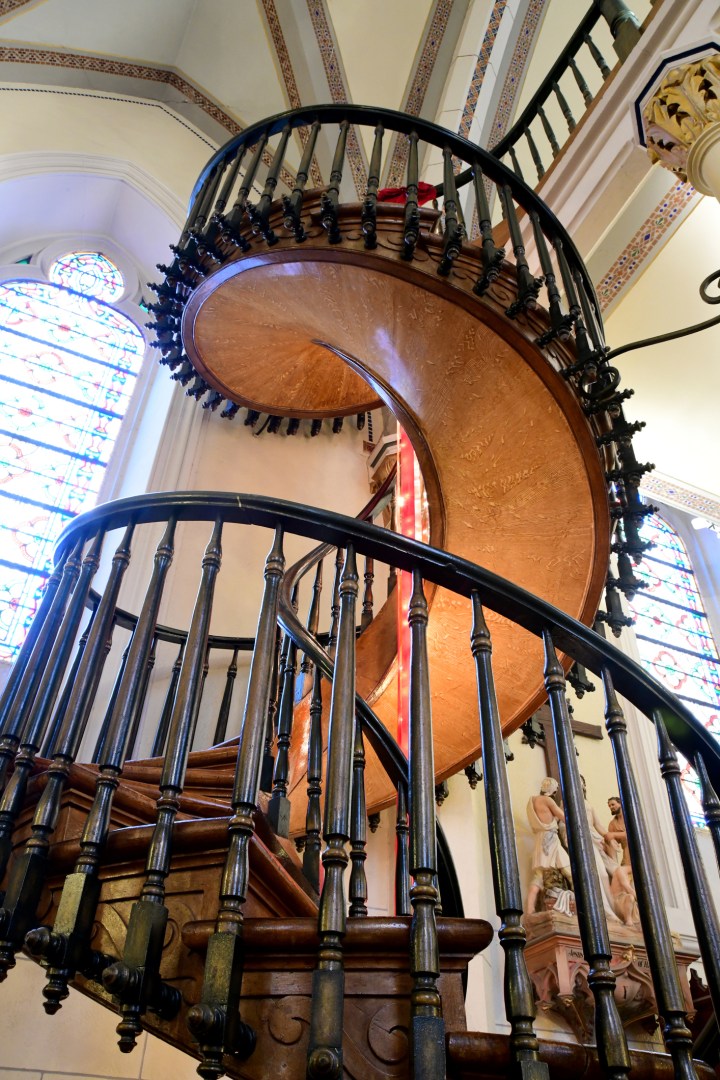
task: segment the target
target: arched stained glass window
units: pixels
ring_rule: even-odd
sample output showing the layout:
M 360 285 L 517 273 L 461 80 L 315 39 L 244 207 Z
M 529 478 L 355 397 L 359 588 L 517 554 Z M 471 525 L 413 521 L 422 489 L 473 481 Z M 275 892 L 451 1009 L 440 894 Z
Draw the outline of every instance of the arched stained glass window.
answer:
M 688 553 L 678 534 L 658 515 L 653 515 L 646 520 L 641 533 L 643 539 L 652 541 L 654 546 L 647 551 L 635 572 L 648 585 L 635 595 L 630 604 L 635 620 L 635 630 L 641 661 L 648 671 L 680 698 L 711 733 L 720 738 L 720 655 L 712 634 Z M 684 764 L 683 777 L 693 817 L 697 824 L 704 824 L 699 785 L 696 775 L 689 765 Z
M 0 284 L 0 659 L 12 661 L 23 639 L 51 567 L 53 545 L 60 531 L 74 515 L 93 506 L 146 350 L 143 336 L 132 321 L 105 301 L 122 295 L 125 286 L 119 270 L 103 255 L 81 252 L 63 257 L 50 267 L 49 283 L 17 279 Z

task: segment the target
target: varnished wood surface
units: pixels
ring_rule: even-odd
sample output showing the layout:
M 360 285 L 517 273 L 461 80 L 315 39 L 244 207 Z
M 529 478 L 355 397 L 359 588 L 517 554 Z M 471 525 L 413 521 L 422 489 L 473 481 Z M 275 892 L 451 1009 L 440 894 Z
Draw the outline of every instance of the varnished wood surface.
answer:
M 594 617 L 605 579 L 609 544 L 609 523 L 603 471 L 591 430 L 573 394 L 557 372 L 562 345 L 542 351 L 533 343 L 547 325 L 542 311 L 510 321 L 503 313 L 515 296 L 514 269 L 508 266 L 483 300 L 471 295 L 478 268 L 478 249 L 466 244 L 449 281 L 436 276 L 442 238 L 424 236 L 411 266 L 402 260 L 398 209 L 381 208 L 378 251 L 363 251 L 357 211 L 347 207 L 342 220 L 343 243 L 330 248 L 319 227 L 301 247 L 283 239 L 272 250 L 242 257 L 210 276 L 191 298 L 183 321 L 186 348 L 207 379 L 239 400 L 252 397 L 261 385 L 270 411 L 316 411 L 306 399 L 290 400 L 291 389 L 302 395 L 330 375 L 317 368 L 307 349 L 315 342 L 346 360 L 393 409 L 413 441 L 428 489 L 432 542 L 498 573 L 584 621 Z M 429 637 L 437 774 L 444 777 L 478 756 L 475 678 L 469 650 L 470 612 L 467 602 L 439 589 L 431 606 Z M 536 639 L 489 612 L 500 711 L 505 734 L 515 729 L 542 700 L 542 656 Z M 358 649 L 358 682 L 391 733 L 396 734 L 396 691 L 388 672 L 392 657 L 373 655 L 366 674 L 362 638 Z M 371 760 L 367 768 L 368 805 L 374 807 L 390 800 L 389 787 Z M 304 785 L 301 756 L 297 756 L 291 786 Z

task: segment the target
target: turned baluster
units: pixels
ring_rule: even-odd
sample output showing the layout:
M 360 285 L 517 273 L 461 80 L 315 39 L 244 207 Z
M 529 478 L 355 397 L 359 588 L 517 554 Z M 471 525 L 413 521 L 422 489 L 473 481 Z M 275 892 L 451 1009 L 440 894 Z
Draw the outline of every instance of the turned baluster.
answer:
M 247 146 L 242 146 L 237 151 L 230 167 L 227 171 L 222 188 L 215 203 L 212 216 L 214 221 L 220 226 L 222 223 L 222 215 L 226 207 L 236 182 L 244 158 L 247 151 Z
M 397 790 L 396 817 L 396 848 L 395 871 L 395 911 L 397 915 L 407 915 L 411 914 L 410 897 L 409 860 L 408 838 L 409 830 L 407 811 L 408 796 L 406 785 L 400 781 Z
M 531 129 L 529 127 L 525 129 L 524 133 L 537 174 L 538 180 L 542 179 L 545 173 L 545 170 L 540 153 L 533 137 Z
M 335 573 L 332 596 L 331 619 L 331 623 L 328 641 L 328 652 L 333 654 L 337 640 L 340 610 L 340 585 L 343 563 L 343 552 L 342 548 L 338 548 L 336 553 L 335 568 Z
M 349 122 L 345 120 L 340 123 L 340 131 L 333 160 L 328 189 L 321 196 L 320 220 L 322 225 L 328 233 L 328 239 L 331 244 L 339 243 L 342 239 L 338 225 L 339 190 L 342 178 L 347 138 L 349 129 Z
M 561 150 L 552 127 L 548 120 L 547 116 L 542 105 L 538 105 L 537 110 L 546 136 L 550 145 L 553 157 L 557 156 Z
M 217 745 L 225 740 L 235 681 L 237 673 L 238 648 L 235 647 L 226 675 L 226 681 L 213 739 L 213 745 Z
M 565 97 L 557 82 L 552 83 L 552 89 L 567 124 L 569 133 L 572 133 L 576 125 L 575 120 Z
M 107 583 L 101 597 L 57 739 L 52 759 L 46 772 L 47 782 L 37 805 L 30 836 L 21 855 L 14 862 L 3 907 L 0 911 L 0 967 L 3 977 L 8 968 L 14 964 L 14 952 L 21 946 L 28 931 L 32 927 L 45 880 L 50 842 L 60 811 L 60 800 L 79 747 L 97 684 L 97 672 L 104 659 L 115 616 L 120 586 L 130 558 L 130 544 L 134 526 L 127 527 L 113 558 Z M 83 607 L 91 581 L 99 563 L 103 535 L 97 535 L 86 558 L 68 612 L 68 618 L 72 617 L 74 606 Z
M 682 863 L 685 880 L 707 984 L 716 1017 L 720 1015 L 720 929 L 714 902 L 700 853 L 682 782 L 682 771 L 675 751 L 669 739 L 662 710 L 655 709 L 652 716 L 656 727 L 661 773 L 665 782 Z
M 282 637 L 281 630 L 277 626 L 273 660 L 271 686 L 266 725 L 266 733 L 260 783 L 261 790 L 265 792 L 271 792 L 272 788 L 274 768 L 273 745 L 276 734 L 276 722 L 279 692 L 279 682 L 281 663 L 281 645 Z
M 60 696 L 56 707 L 53 712 L 52 718 L 46 730 L 40 752 L 40 756 L 47 758 L 52 756 L 56 739 L 64 717 L 72 688 L 77 678 L 79 667 L 96 612 L 96 607 L 92 613 L 83 633 L 80 638 L 73 662 L 69 670 Z
M 581 783 L 565 692 L 564 672 L 558 661 L 550 633 L 546 629 L 543 633 L 545 653 L 545 685 L 551 709 L 553 736 L 557 754 L 563 798 L 569 853 L 583 953 L 589 966 L 588 983 L 595 1001 L 595 1031 L 600 1067 L 611 1080 L 624 1080 L 630 1068 L 630 1058 L 624 1031 L 614 995 L 615 977 L 610 967 L 611 949 Z
M 607 79 L 610 74 L 610 69 L 603 55 L 588 32 L 584 37 L 584 41 L 588 48 L 593 59 L 601 73 L 603 80 Z
M 68 994 L 68 984 L 78 970 L 97 980 L 101 972 L 113 960 L 92 950 L 90 945 L 100 891 L 99 869 L 110 827 L 113 800 L 131 741 L 133 720 L 143 689 L 148 660 L 152 650 L 159 608 L 167 573 L 172 560 L 175 522 L 171 519 L 156 550 L 152 574 L 135 629 L 127 650 L 122 677 L 115 696 L 107 730 L 98 758 L 99 769 L 93 802 L 80 840 L 80 853 L 72 873 L 66 877 L 52 932 L 43 927 L 28 933 L 26 943 L 31 952 L 46 961 L 48 981 L 43 991 L 46 1013 L 55 1014 Z
M 149 1008 L 164 1020 L 174 1018 L 180 1006 L 180 992 L 161 981 L 159 969 L 168 916 L 165 904 L 165 880 L 170 868 L 173 825 L 180 806 L 188 755 L 196 726 L 215 584 L 221 561 L 221 541 L 222 522 L 217 519 L 203 558 L 200 584 L 188 634 L 172 715 L 157 804 L 156 821 L 148 851 L 145 879 L 140 897 L 132 906 L 122 960 L 105 969 L 102 976 L 104 985 L 119 1005 L 120 1021 L 117 1027 L 120 1050 L 127 1053 L 132 1050 L 141 1031 L 141 1018 Z
M 255 1047 L 255 1032 L 241 1018 L 240 1003 L 243 969 L 242 926 L 250 874 L 249 847 L 254 831 L 254 816 L 258 804 L 260 773 L 269 703 L 275 640 L 279 588 L 284 568 L 281 530 L 278 526 L 265 566 L 265 586 L 255 641 L 244 713 L 240 733 L 232 801 L 233 815 L 228 826 L 229 844 L 220 890 L 220 903 L 214 931 L 208 944 L 201 1000 L 188 1011 L 188 1025 L 199 1046 L 201 1057 L 200 1074 L 208 1080 L 224 1075 L 223 1053 L 242 1059 L 250 1055 Z
M 523 311 L 537 307 L 537 299 L 542 282 L 542 278 L 535 278 L 530 271 L 527 260 L 524 245 L 511 190 L 508 185 L 501 185 L 498 190 L 503 207 L 504 215 L 508 225 L 516 263 L 516 275 L 518 295 L 516 300 L 507 308 L 506 313 L 511 319 Z
M 322 858 L 325 875 L 320 904 L 318 927 L 319 942 L 318 963 L 313 975 L 307 1075 L 310 1080 L 341 1077 L 343 1066 L 342 1042 L 344 985 L 343 942 L 346 926 L 343 880 L 348 861 L 346 846 L 350 838 L 351 792 L 355 715 L 355 643 L 356 631 L 355 610 L 358 591 L 358 578 L 354 548 L 348 545 L 340 587 L 340 611 L 337 648 L 330 709 L 324 819 L 325 848 Z
M 530 218 L 532 223 L 536 246 L 539 256 L 547 292 L 551 329 L 537 339 L 537 344 L 543 346 L 547 344 L 556 337 L 562 340 L 567 340 L 571 337 L 572 319 L 569 313 L 563 313 L 555 270 L 540 223 L 539 216 L 536 211 L 530 211 Z
M 515 146 L 511 144 L 508 149 L 508 152 L 511 159 L 513 170 L 518 178 L 522 181 L 524 181 L 524 176 L 515 150 Z
M 575 58 L 571 57 L 568 62 L 578 87 L 583 97 L 586 107 L 592 103 L 593 98 L 588 86 L 578 66 Z
M 384 129 L 382 125 L 378 124 L 375 129 L 373 148 L 370 162 L 367 191 L 362 207 L 361 218 L 361 226 L 364 237 L 364 244 L 367 249 L 373 249 L 377 246 L 376 229 L 376 211 L 382 155 L 382 146 Z
M 302 224 L 301 215 L 305 189 L 310 170 L 317 138 L 320 130 L 320 123 L 316 120 L 311 126 L 302 157 L 296 176 L 296 183 L 291 196 L 283 196 L 284 220 L 284 227 L 294 233 L 296 241 L 302 242 L 307 238 L 307 234 Z
M 276 753 L 272 795 L 267 810 L 268 819 L 276 834 L 285 837 L 289 836 L 290 810 L 290 802 L 287 796 L 289 772 L 289 753 L 291 741 L 294 706 L 297 651 L 295 643 L 286 635 L 281 660 L 281 686 L 278 713 L 278 725 L 276 745 Z M 296 589 L 292 598 L 296 600 Z
M 408 136 L 408 155 L 406 195 L 403 230 L 403 246 L 402 257 L 411 262 L 419 238 L 420 218 L 418 199 L 419 166 L 418 159 L 418 134 L 413 130 Z
M 141 685 L 133 708 L 127 754 L 128 757 L 136 755 L 138 751 L 139 732 L 153 670 L 155 665 L 157 652 L 157 638 L 154 636 L 145 668 Z
M 312 597 L 307 620 L 307 631 L 313 639 L 317 638 L 319 624 L 320 606 L 322 590 L 322 571 L 323 563 L 321 559 L 317 566 L 313 586 Z M 314 665 L 309 654 L 305 653 L 300 668 L 301 672 L 305 678 L 305 684 L 303 688 L 303 694 L 307 689 L 311 673 Z
M 151 749 L 151 757 L 161 756 L 164 752 L 166 743 L 182 665 L 185 645 L 183 642 L 180 646 L 173 667 L 160 718 Z
M 91 759 L 96 765 L 102 755 L 108 735 L 112 715 L 118 695 L 129 653 L 132 637 L 122 653 L 120 663 L 100 729 Z
M 241 183 L 236 200 L 229 214 L 225 220 L 221 239 L 234 245 L 244 251 L 249 250 L 250 245 L 240 231 L 247 204 L 248 198 L 262 159 L 268 139 L 267 133 L 263 133 L 259 139 L 249 165 Z
M 322 740 L 322 681 L 319 669 L 315 666 L 313 674 L 312 692 L 309 710 L 310 722 L 308 738 L 307 792 L 308 798 L 303 856 L 303 869 L 305 876 L 316 892 L 319 892 L 319 877 L 322 821 L 321 810 L 323 745 Z
M 720 800 L 710 781 L 702 755 L 698 753 L 694 759 L 694 764 L 701 786 L 702 804 L 707 826 L 711 834 L 717 861 L 720 868 Z
M 693 1063 L 692 1037 L 687 1025 L 686 1008 L 674 955 L 674 947 L 653 853 L 653 842 L 648 829 L 630 756 L 627 738 L 627 724 L 615 693 L 610 672 L 605 669 L 602 673 L 605 696 L 605 721 L 614 756 L 632 873 L 632 885 L 637 895 L 638 910 L 655 991 L 658 1015 L 662 1017 L 664 1042 L 672 1058 L 678 1080 L 695 1080 L 696 1072 Z
M 492 645 L 479 594 L 472 592 L 473 618 L 471 645 L 476 667 L 485 798 L 490 849 L 495 855 L 491 861 L 496 910 L 501 922 L 498 938 L 505 953 L 504 992 L 507 1018 L 511 1026 L 510 1043 L 512 1057 L 523 1080 L 547 1080 L 549 1075 L 547 1065 L 539 1060 L 539 1046 L 534 1027 L 535 1011 L 533 989 L 524 954 L 526 937 L 522 922 L 523 906 L 515 834 L 502 733 L 492 667 Z
M 462 248 L 462 241 L 465 236 L 465 230 L 460 218 L 460 210 L 456 187 L 452 155 L 449 148 L 445 147 L 443 151 L 444 173 L 443 187 L 444 193 L 443 207 L 444 217 L 444 244 L 442 258 L 438 267 L 438 274 L 445 277 L 449 274 L 453 263 L 460 253 Z
M 350 851 L 351 869 L 348 892 L 350 917 L 365 916 L 369 913 L 367 907 L 368 889 L 365 868 L 367 836 L 367 819 L 365 789 L 365 751 L 361 725 L 356 717 L 353 764 Z
M 374 614 L 374 598 L 373 594 L 374 572 L 374 560 L 370 557 L 365 557 L 364 586 L 361 614 L 361 630 L 365 630 L 373 620 Z
M 478 295 L 483 295 L 497 278 L 505 256 L 504 249 L 496 247 L 494 240 L 489 206 L 483 173 L 478 164 L 473 167 L 473 181 L 480 234 L 482 243 L 481 250 L 481 258 L 483 270 L 474 287 L 473 291 Z
M 279 143 L 274 155 L 266 178 L 266 182 L 258 205 L 254 207 L 248 203 L 247 208 L 248 216 L 252 223 L 254 235 L 262 235 L 270 247 L 277 243 L 278 237 L 269 225 L 269 217 L 275 191 L 286 151 L 288 141 L 291 131 L 289 123 L 283 129 Z

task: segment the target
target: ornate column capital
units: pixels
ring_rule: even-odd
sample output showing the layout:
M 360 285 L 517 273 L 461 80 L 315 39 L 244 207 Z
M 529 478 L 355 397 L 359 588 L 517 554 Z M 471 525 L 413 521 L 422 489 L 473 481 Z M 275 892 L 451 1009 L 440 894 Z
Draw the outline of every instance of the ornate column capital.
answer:
M 716 193 L 695 180 L 693 165 L 695 147 L 703 145 L 707 151 L 708 138 L 713 145 L 720 136 L 720 54 L 714 53 L 686 64 L 672 67 L 664 75 L 653 95 L 643 109 L 643 124 L 647 148 L 650 157 L 675 173 L 684 181 L 688 179 L 705 194 Z

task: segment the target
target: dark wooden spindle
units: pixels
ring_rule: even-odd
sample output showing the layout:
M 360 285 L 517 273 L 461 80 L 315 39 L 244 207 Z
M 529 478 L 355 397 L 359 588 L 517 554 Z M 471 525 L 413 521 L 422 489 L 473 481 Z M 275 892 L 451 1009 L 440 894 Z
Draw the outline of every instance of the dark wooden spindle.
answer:
M 138 753 L 138 744 L 140 727 L 147 698 L 149 687 L 157 656 L 157 638 L 154 636 L 141 684 L 134 704 L 127 753 L 128 758 L 134 756 Z
M 342 573 L 343 561 L 343 548 L 338 548 L 336 553 L 335 566 L 335 572 L 332 596 L 331 619 L 331 623 L 328 641 L 328 652 L 333 653 L 337 641 L 340 610 L 340 582 Z
M 552 88 L 568 127 L 568 130 L 571 134 L 576 125 L 576 122 L 565 97 L 557 82 L 552 84 Z
M 588 48 L 593 59 L 601 73 L 603 79 L 607 79 L 610 74 L 610 69 L 603 55 L 592 38 L 589 33 L 584 36 L 584 41 Z
M 349 122 L 345 120 L 340 123 L 340 131 L 333 160 L 328 189 L 321 196 L 321 206 L 320 217 L 321 223 L 328 233 L 328 239 L 331 244 L 339 243 L 342 239 L 338 225 L 339 194 L 342 177 L 347 139 L 349 128 Z
M 418 1080 L 436 1080 L 445 1076 L 445 1034 L 441 998 L 437 987 L 440 971 L 435 909 L 438 898 L 436 886 L 437 858 L 434 766 L 430 691 L 426 633 L 428 620 L 428 609 L 419 572 L 415 569 L 408 616 L 411 638 L 409 701 L 408 757 L 410 774 L 409 797 L 410 829 L 410 871 L 414 881 L 409 895 L 413 913 L 410 937 L 410 967 L 413 984 L 411 995 L 411 1054 L 413 1074 Z
M 351 869 L 348 892 L 349 902 L 349 916 L 354 917 L 367 915 L 368 884 L 365 869 L 367 834 L 367 819 L 365 789 L 365 752 L 361 724 L 356 717 L 353 763 L 350 851 Z
M 312 596 L 307 619 L 307 631 L 315 639 L 318 633 L 322 587 L 323 560 L 320 560 L 317 565 L 313 586 Z M 306 683 L 308 683 L 314 665 L 310 656 L 307 652 L 303 657 L 300 669 L 302 674 L 306 677 Z M 303 688 L 303 696 L 308 688 L 307 684 Z
M 538 105 L 537 111 L 543 127 L 543 129 L 550 145 L 553 157 L 557 156 L 561 150 L 552 127 L 548 120 L 546 113 L 542 105 Z
M 504 249 L 496 247 L 494 240 L 489 206 L 483 173 L 477 163 L 473 170 L 473 180 L 480 235 L 482 243 L 481 250 L 481 256 L 483 271 L 476 283 L 473 291 L 478 295 L 483 295 L 498 277 L 505 257 Z
M 235 185 L 243 161 L 247 150 L 247 146 L 242 146 L 236 150 L 235 155 L 226 172 L 222 188 L 215 202 L 212 215 L 213 219 L 218 225 L 222 225 L 222 217 Z
M 83 652 L 86 646 L 95 613 L 94 610 L 79 641 L 73 662 L 69 670 L 60 696 L 51 721 L 46 730 L 40 752 L 40 756 L 48 758 L 52 756 L 57 736 L 59 732 L 73 686 L 76 681 Z
M 98 681 L 98 673 L 107 653 L 107 647 L 115 617 L 117 601 L 122 580 L 130 559 L 130 546 L 133 530 L 132 524 L 126 530 L 113 558 L 107 583 L 100 600 L 58 735 L 52 760 L 46 773 L 47 781 L 37 805 L 30 836 L 21 855 L 14 862 L 3 907 L 0 912 L 0 971 L 3 975 L 14 962 L 14 953 L 23 942 L 26 934 L 32 927 L 45 880 L 50 843 L 60 812 L 60 800 L 80 745 Z M 67 615 L 69 621 L 76 606 L 84 607 L 91 581 L 99 563 L 102 539 L 99 534 L 85 559 Z M 66 619 L 64 629 L 71 625 Z
M 253 234 L 262 236 L 270 247 L 278 242 L 278 238 L 269 224 L 269 217 L 276 187 L 284 159 L 291 130 L 289 123 L 283 128 L 278 146 L 273 156 L 261 197 L 256 207 L 247 203 L 247 213 L 253 227 Z
M 325 875 L 320 902 L 318 926 L 319 946 L 317 967 L 313 974 L 312 1001 L 307 1070 L 308 1080 L 342 1077 L 343 1061 L 342 1047 L 344 987 L 343 940 L 346 929 L 346 916 L 343 883 L 348 857 L 345 846 L 350 838 L 351 791 L 355 716 L 355 611 L 358 592 L 358 578 L 354 548 L 348 545 L 340 587 L 340 612 L 337 647 L 330 710 L 324 819 L 325 848 L 322 859 Z
M 701 754 L 697 754 L 693 762 L 700 781 L 701 788 L 702 804 L 707 826 L 711 833 L 717 861 L 720 868 L 720 799 L 711 783 Z
M 298 242 L 302 242 L 307 238 L 307 234 L 302 224 L 301 216 L 305 190 L 312 163 L 315 146 L 320 129 L 320 121 L 315 121 L 310 128 L 303 154 L 296 176 L 296 182 L 292 194 L 283 196 L 284 222 L 285 228 L 294 233 L 295 238 Z
M 249 884 L 249 847 L 254 831 L 254 817 L 258 803 L 260 775 L 270 695 L 275 642 L 279 587 L 284 569 L 282 530 L 278 527 L 265 566 L 265 585 L 256 635 L 244 713 L 240 733 L 232 801 L 233 815 L 228 826 L 229 844 L 220 890 L 220 904 L 213 934 L 208 944 L 201 1001 L 188 1011 L 188 1025 L 199 1046 L 201 1057 L 200 1073 L 208 1080 L 224 1075 L 223 1054 L 230 1054 L 241 1060 L 253 1052 L 256 1034 L 240 1017 L 240 998 L 243 969 L 242 931 L 244 906 Z
M 148 660 L 152 649 L 159 608 L 167 573 L 172 560 L 175 522 L 171 519 L 156 550 L 152 574 L 134 632 L 127 649 L 121 682 L 114 697 L 110 719 L 98 759 L 99 769 L 93 801 L 80 842 L 80 853 L 73 872 L 66 877 L 52 933 L 43 927 L 28 934 L 26 944 L 32 953 L 46 962 L 48 981 L 43 991 L 46 1013 L 55 1014 L 68 994 L 68 984 L 78 970 L 97 979 L 112 960 L 93 951 L 90 944 L 100 891 L 99 870 L 109 831 L 113 800 L 128 750 L 137 703 L 143 688 Z
M 442 258 L 438 267 L 438 275 L 447 276 L 452 268 L 452 264 L 461 252 L 465 231 L 460 219 L 460 209 L 455 180 L 452 155 L 450 148 L 446 147 L 443 150 L 444 172 L 443 188 L 444 192 L 443 206 L 444 224 L 444 242 Z
M 549 1074 L 547 1065 L 539 1060 L 539 1046 L 534 1027 L 535 1012 L 533 988 L 525 960 L 526 933 L 522 924 L 523 904 L 513 818 L 502 733 L 491 661 L 492 645 L 479 594 L 472 592 L 473 618 L 471 646 L 476 666 L 484 783 L 486 805 L 496 911 L 501 922 L 498 938 L 505 953 L 504 990 L 507 1017 L 511 1028 L 510 1041 L 512 1057 L 523 1080 L 547 1080 Z
M 413 258 L 415 249 L 419 238 L 420 228 L 420 216 L 418 200 L 419 167 L 418 156 L 418 137 L 417 132 L 413 131 L 408 136 L 408 158 L 406 184 L 406 198 L 404 214 L 402 257 L 410 262 Z
M 322 681 L 319 669 L 315 665 L 309 711 L 310 719 L 308 738 L 307 791 L 308 798 L 303 856 L 303 869 L 305 876 L 316 892 L 319 892 L 319 878 L 322 822 L 321 810 L 323 749 L 322 740 Z
M 221 239 L 234 245 L 245 251 L 249 250 L 249 243 L 240 231 L 245 213 L 250 192 L 262 159 L 268 139 L 267 133 L 263 133 L 259 139 L 254 152 L 240 186 L 237 197 L 229 214 L 226 219 Z
M 538 180 L 542 179 L 545 173 L 545 170 L 540 153 L 534 139 L 531 129 L 529 127 L 525 129 L 524 133 L 537 174 Z
M 692 1060 L 692 1037 L 687 1025 L 686 1008 L 674 955 L 674 948 L 665 906 L 653 853 L 653 842 L 648 829 L 628 748 L 626 722 L 615 693 L 610 673 L 606 669 L 602 673 L 605 696 L 605 721 L 614 756 L 635 890 L 637 895 L 639 913 L 656 996 L 658 1016 L 662 1017 L 664 1041 L 674 1064 L 676 1077 L 686 1080 L 695 1080 L 696 1073 Z
M 361 630 L 365 630 L 373 620 L 374 614 L 374 598 L 373 594 L 374 572 L 374 560 L 370 557 L 365 557 L 364 586 L 361 616 Z
M 700 853 L 687 801 L 682 784 L 682 771 L 675 751 L 669 739 L 663 713 L 660 709 L 652 711 L 658 738 L 658 752 L 662 776 L 665 781 L 689 899 L 707 984 L 716 1017 L 720 1015 L 720 929 L 714 902 Z
M 588 982 L 595 1001 L 595 1033 L 600 1066 L 610 1080 L 624 1080 L 630 1068 L 630 1059 L 625 1034 L 614 996 L 615 978 L 610 966 L 611 949 L 585 806 L 565 691 L 566 686 L 563 670 L 558 661 L 550 633 L 546 629 L 543 633 L 545 653 L 545 688 L 548 694 L 563 797 L 571 869 L 584 956 L 589 965 Z
M 572 321 L 570 314 L 563 312 L 555 270 L 538 215 L 536 211 L 530 211 L 530 216 L 533 227 L 533 232 L 547 291 L 548 303 L 550 318 L 550 329 L 537 339 L 537 344 L 542 346 L 546 345 L 555 338 L 562 340 L 568 340 L 571 335 Z
M 161 756 L 164 752 L 169 730 L 184 654 L 185 643 L 181 643 L 173 666 L 170 679 L 157 729 L 155 734 L 151 751 L 151 757 Z
M 282 632 L 277 626 L 273 661 L 270 696 L 266 726 L 266 733 L 260 783 L 261 790 L 265 792 L 271 792 L 272 788 L 274 768 L 273 746 L 276 735 L 276 725 L 279 691 L 279 683 L 281 664 L 281 652 Z
M 510 156 L 513 170 L 517 176 L 522 181 L 524 181 L 524 177 L 515 149 L 514 145 L 510 145 L 508 149 L 509 155 Z
M 119 1005 L 120 1021 L 117 1028 L 120 1050 L 131 1052 L 141 1031 L 140 1019 L 149 1008 L 165 1019 L 173 1018 L 180 1006 L 180 993 L 160 980 L 159 968 L 168 915 L 165 899 L 165 880 L 170 868 L 173 824 L 179 809 L 189 751 L 196 726 L 215 583 L 221 561 L 221 539 L 222 523 L 218 518 L 203 557 L 201 579 L 189 630 L 171 718 L 167 749 L 161 777 L 156 820 L 148 851 L 145 879 L 140 897 L 132 906 L 122 960 L 103 971 L 103 983 Z
M 503 207 L 504 215 L 508 225 L 516 263 L 516 275 L 518 295 L 516 300 L 506 309 L 506 314 L 511 318 L 515 318 L 521 312 L 534 309 L 537 305 L 537 299 L 542 282 L 542 278 L 535 278 L 530 271 L 528 264 L 524 245 L 511 190 L 508 185 L 502 185 L 498 189 Z
M 297 647 L 287 634 L 281 656 L 281 684 L 278 713 L 275 766 L 273 777 L 273 789 L 267 812 L 268 820 L 278 836 L 289 837 L 290 817 L 290 801 L 287 796 L 290 762 L 289 757 L 295 699 L 295 687 L 297 656 Z
M 98 735 L 92 755 L 92 762 L 97 764 L 102 755 L 107 739 L 112 715 L 120 688 L 131 645 L 132 637 L 122 653 L 120 663 Z
M 575 57 L 570 57 L 568 63 L 575 79 L 577 85 L 583 97 L 586 107 L 592 103 L 593 97 L 585 79 L 577 64 Z
M 378 124 L 375 129 L 373 148 L 370 162 L 367 191 L 362 207 L 361 218 L 361 225 L 366 249 L 373 249 L 377 246 L 376 231 L 376 211 L 382 155 L 382 148 L 384 129 L 382 125 Z
M 225 740 L 235 681 L 237 674 L 238 649 L 236 646 L 227 670 L 224 690 L 213 739 L 213 744 L 217 745 Z
M 407 789 L 404 783 L 399 783 L 397 791 L 396 816 L 396 848 L 395 871 L 395 911 L 397 915 L 407 915 L 411 914 L 410 897 L 409 866 L 409 828 L 407 812 L 408 798 Z

